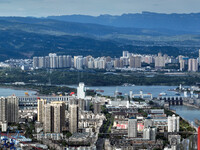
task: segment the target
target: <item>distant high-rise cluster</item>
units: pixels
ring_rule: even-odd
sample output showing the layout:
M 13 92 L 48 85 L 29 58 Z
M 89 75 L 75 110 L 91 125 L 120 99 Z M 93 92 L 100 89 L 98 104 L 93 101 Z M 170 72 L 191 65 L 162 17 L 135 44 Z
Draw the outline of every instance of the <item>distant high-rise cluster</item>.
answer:
M 126 67 L 135 68 L 139 68 L 141 67 L 142 57 L 141 55 L 135 55 L 127 51 L 123 51 L 123 56 L 119 58 L 103 57 L 93 58 L 95 57 L 89 56 L 84 57 L 82 56 L 74 56 L 72 59 L 72 56 L 68 55 L 64 55 L 58 56 L 54 53 L 50 53 L 49 56 L 41 57 L 33 57 L 33 68 L 48 68 L 52 69 L 63 68 L 75 68 L 79 70 L 87 68 L 90 69 L 104 69 L 121 68 Z M 151 62 L 151 60 L 147 60 L 149 59 L 147 57 L 146 61 Z
M 49 68 L 53 69 L 60 68 L 66 68 L 71 67 L 72 63 L 71 65 L 72 60 L 71 56 L 67 55 L 57 56 L 58 55 L 54 53 L 50 53 L 49 56 L 41 57 L 33 57 L 33 68 Z
M 158 55 L 136 54 L 130 53 L 127 51 L 123 51 L 122 56 L 118 58 L 111 58 L 110 56 L 104 57 L 106 56 L 95 58 L 91 56 L 75 56 L 73 57 L 69 55 L 64 55 L 58 56 L 54 53 L 50 53 L 49 56 L 41 57 L 33 57 L 33 67 L 34 69 L 45 68 L 53 69 L 64 68 L 74 68 L 79 70 L 86 69 L 105 69 L 109 70 L 114 69 L 128 69 L 133 70 L 142 68 L 143 64 L 144 66 L 148 65 L 152 67 L 153 66 L 149 64 L 154 64 L 154 68 L 157 70 L 158 69 L 163 69 L 167 67 L 165 66 L 175 66 L 179 66 L 179 70 L 181 71 L 185 71 L 194 72 L 198 71 L 199 66 L 200 62 L 200 49 L 199 52 L 199 57 L 197 58 L 191 58 L 184 56 L 180 55 L 177 57 L 169 56 L 165 54 L 163 55 L 162 53 L 158 53 Z

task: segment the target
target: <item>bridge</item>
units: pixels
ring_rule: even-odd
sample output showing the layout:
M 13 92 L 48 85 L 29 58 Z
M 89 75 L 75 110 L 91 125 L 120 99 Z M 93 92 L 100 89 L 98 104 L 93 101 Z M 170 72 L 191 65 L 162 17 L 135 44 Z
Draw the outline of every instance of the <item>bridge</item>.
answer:
M 158 99 L 160 100 L 164 100 L 164 101 L 169 103 L 169 105 L 183 105 L 183 97 L 179 96 L 159 96 Z

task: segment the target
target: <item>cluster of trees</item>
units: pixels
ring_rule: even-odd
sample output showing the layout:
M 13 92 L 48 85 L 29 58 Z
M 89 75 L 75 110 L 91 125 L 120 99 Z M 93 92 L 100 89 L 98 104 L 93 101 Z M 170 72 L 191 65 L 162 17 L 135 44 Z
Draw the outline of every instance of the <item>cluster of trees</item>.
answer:
M 82 72 L 66 70 L 55 70 L 51 72 L 51 73 L 45 70 L 26 71 L 22 71 L 17 69 L 0 69 L 0 84 L 18 82 L 24 82 L 30 84 L 39 85 L 37 84 L 47 85 L 51 84 L 52 85 L 72 85 L 80 83 L 78 82 L 83 82 L 87 84 L 87 86 L 100 86 L 121 85 L 127 83 L 139 85 L 177 85 L 181 84 L 186 85 L 192 85 L 196 84 L 196 81 L 200 80 L 200 75 L 196 74 L 189 74 L 185 76 L 171 76 L 162 74 L 162 73 L 149 77 L 142 73 L 120 72 L 116 74 L 104 74 L 104 72 Z

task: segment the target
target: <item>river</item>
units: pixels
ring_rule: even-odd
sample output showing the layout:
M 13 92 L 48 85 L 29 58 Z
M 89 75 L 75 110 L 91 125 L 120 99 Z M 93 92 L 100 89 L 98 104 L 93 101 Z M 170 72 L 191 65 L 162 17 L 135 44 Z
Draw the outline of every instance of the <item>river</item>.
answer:
M 139 94 L 140 90 L 142 90 L 144 94 L 150 93 L 154 96 L 152 97 L 156 97 L 162 92 L 164 92 L 169 96 L 175 95 L 176 92 L 174 91 L 169 91 L 169 89 L 175 89 L 178 87 L 176 86 L 94 86 L 90 87 L 86 87 L 89 89 L 98 90 L 104 90 L 104 92 L 100 94 L 108 96 L 114 96 L 114 93 L 117 89 L 117 91 L 122 93 L 123 95 L 125 94 L 129 94 L 130 90 L 134 93 L 132 94 Z
M 133 92 L 134 93 L 139 93 L 141 89 L 144 93 L 149 93 L 153 94 L 153 97 L 156 97 L 160 94 L 158 93 L 164 92 L 168 94 L 166 95 L 175 95 L 175 91 L 169 91 L 169 89 L 174 89 L 177 87 L 175 86 L 117 86 L 119 87 L 113 86 L 98 86 L 94 87 L 87 87 L 87 88 L 95 90 L 97 89 L 100 90 L 104 90 L 103 95 L 112 96 L 114 96 L 114 93 L 117 89 L 120 93 L 121 91 L 124 95 L 126 93 L 128 94 L 131 89 Z M 195 108 L 187 106 L 170 106 L 171 109 L 175 110 L 177 114 L 178 114 L 182 117 L 190 122 L 194 122 L 194 119 L 200 119 L 200 109 Z M 26 91 L 27 92 L 28 92 L 30 96 L 36 93 L 35 91 L 27 90 L 19 90 L 8 88 L 0 88 L 0 96 L 9 96 L 13 95 L 20 96 L 24 96 Z M 77 87 L 75 86 L 69 86 L 72 87 Z
M 19 96 L 24 96 L 25 94 L 26 91 L 29 95 L 32 95 L 36 93 L 35 91 L 27 90 L 21 90 L 9 88 L 0 88 L 0 96 L 1 96 L 5 97 L 14 95 Z
M 197 128 L 197 126 L 194 122 L 195 119 L 199 119 L 200 121 L 200 109 L 194 108 L 195 107 L 186 106 L 182 105 L 184 106 L 170 106 L 170 109 L 175 110 L 178 115 L 179 115 L 183 118 L 191 123 L 193 123 Z

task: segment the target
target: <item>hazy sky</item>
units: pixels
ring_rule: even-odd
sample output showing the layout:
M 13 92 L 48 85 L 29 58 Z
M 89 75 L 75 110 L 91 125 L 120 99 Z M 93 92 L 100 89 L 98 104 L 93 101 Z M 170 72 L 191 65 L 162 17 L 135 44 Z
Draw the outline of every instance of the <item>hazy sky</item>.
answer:
M 200 0 L 0 0 L 0 16 L 38 16 L 59 15 L 82 14 L 91 15 L 96 16 L 102 14 L 106 14 L 119 15 L 125 13 L 139 13 L 143 11 L 159 12 L 166 13 L 183 13 L 200 12 Z

